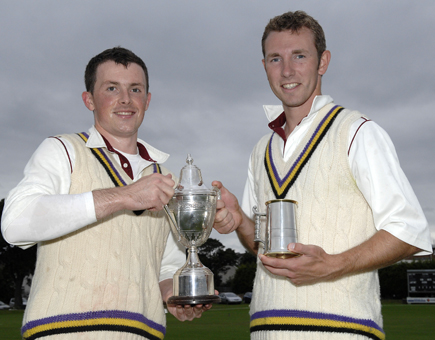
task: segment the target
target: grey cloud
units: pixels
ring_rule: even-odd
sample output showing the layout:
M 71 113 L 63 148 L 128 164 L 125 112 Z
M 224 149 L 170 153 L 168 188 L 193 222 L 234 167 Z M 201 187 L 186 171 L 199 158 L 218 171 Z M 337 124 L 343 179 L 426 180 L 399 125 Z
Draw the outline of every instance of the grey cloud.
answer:
M 332 95 L 337 103 L 363 112 L 384 127 L 393 139 L 403 167 L 411 182 L 432 226 L 434 226 L 435 158 L 433 154 L 435 117 L 432 112 L 434 105 L 434 67 L 435 47 L 433 43 L 435 4 L 431 1 L 361 1 L 347 2 L 332 0 L 327 2 L 307 1 L 300 3 L 277 1 L 221 1 L 212 3 L 201 1 L 125 1 L 121 3 L 101 1 L 76 1 L 69 3 L 46 1 L 13 1 L 0 12 L 0 28 L 2 32 L 2 64 L 0 68 L 0 97 L 3 112 L 0 116 L 1 142 L 0 198 L 19 182 L 25 164 L 42 139 L 53 134 L 82 131 L 92 125 L 92 113 L 87 110 L 81 100 L 84 68 L 89 59 L 104 49 L 119 45 L 131 49 L 145 60 L 149 69 L 152 100 L 139 136 L 172 156 L 167 164 L 176 174 L 184 164 L 187 152 L 191 153 L 207 181 L 222 180 L 238 197 L 242 196 L 250 151 L 259 138 L 268 131 L 261 105 L 278 103 L 271 92 L 262 66 L 260 41 L 263 30 L 269 19 L 288 10 L 302 9 L 317 18 L 325 30 L 328 48 L 332 51 L 331 65 L 323 80 L 323 93 Z M 222 236 L 213 234 L 239 251 L 241 247 L 234 235 Z

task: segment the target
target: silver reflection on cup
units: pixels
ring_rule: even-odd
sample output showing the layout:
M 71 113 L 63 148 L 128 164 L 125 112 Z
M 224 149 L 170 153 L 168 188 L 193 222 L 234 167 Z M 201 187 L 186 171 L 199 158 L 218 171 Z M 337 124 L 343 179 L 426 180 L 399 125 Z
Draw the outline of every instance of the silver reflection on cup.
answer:
M 169 202 L 165 209 L 170 222 L 172 232 L 179 243 L 188 248 L 188 255 L 186 263 L 174 274 L 173 281 L 173 296 L 168 299 L 167 303 L 173 305 L 186 305 L 207 304 L 220 302 L 219 296 L 215 295 L 214 286 L 214 276 L 210 269 L 204 266 L 199 260 L 197 247 L 205 243 L 211 233 L 216 211 L 216 205 L 217 201 L 220 197 L 220 191 L 215 187 L 208 189 L 203 183 L 202 177 L 200 169 L 193 165 L 193 160 L 189 153 L 186 161 L 187 165 L 182 168 L 178 185 L 175 189 L 175 194 Z
M 266 213 L 260 213 L 255 205 L 253 211 L 255 215 L 255 237 L 254 241 L 263 243 L 264 247 L 264 255 L 277 258 L 288 258 L 298 256 L 300 256 L 300 254 L 287 250 L 288 243 L 297 243 L 297 232 L 295 214 L 296 213 L 297 201 L 286 199 L 274 199 L 266 202 Z M 265 216 L 266 220 L 265 240 L 261 238 L 261 224 L 260 219 Z

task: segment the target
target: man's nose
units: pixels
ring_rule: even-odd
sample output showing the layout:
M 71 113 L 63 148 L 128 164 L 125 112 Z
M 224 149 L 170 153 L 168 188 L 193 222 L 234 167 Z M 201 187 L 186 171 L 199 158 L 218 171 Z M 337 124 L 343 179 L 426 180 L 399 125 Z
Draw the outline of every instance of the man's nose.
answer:
M 289 77 L 293 75 L 294 75 L 294 68 L 291 61 L 284 61 L 282 65 L 282 76 L 285 77 Z
M 130 92 L 127 90 L 122 90 L 120 94 L 120 98 L 119 100 L 121 104 L 129 104 L 131 101 Z

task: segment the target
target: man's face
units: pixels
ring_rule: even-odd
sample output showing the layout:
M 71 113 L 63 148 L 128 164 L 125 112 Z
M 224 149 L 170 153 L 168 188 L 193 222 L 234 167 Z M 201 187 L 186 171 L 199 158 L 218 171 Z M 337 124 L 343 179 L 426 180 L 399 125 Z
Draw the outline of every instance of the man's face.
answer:
M 298 32 L 286 31 L 278 32 L 274 31 L 269 34 L 265 41 L 265 58 L 263 62 L 269 82 L 271 88 L 274 93 L 282 102 L 284 108 L 303 108 L 309 111 L 314 97 L 321 94 L 321 77 L 326 71 L 329 61 L 329 51 L 324 52 L 319 65 L 318 57 L 312 32 L 308 28 L 303 28 Z
M 112 61 L 108 61 L 98 66 L 96 74 L 96 81 L 93 94 L 85 91 L 82 96 L 84 102 L 88 109 L 94 112 L 95 126 L 97 130 L 112 142 L 124 138 L 132 138 L 136 139 L 138 129 L 143 121 L 145 112 L 148 108 L 151 97 L 151 93 L 146 93 L 146 83 L 144 71 L 138 64 L 133 63 L 129 64 L 127 68 L 121 64 L 117 64 Z

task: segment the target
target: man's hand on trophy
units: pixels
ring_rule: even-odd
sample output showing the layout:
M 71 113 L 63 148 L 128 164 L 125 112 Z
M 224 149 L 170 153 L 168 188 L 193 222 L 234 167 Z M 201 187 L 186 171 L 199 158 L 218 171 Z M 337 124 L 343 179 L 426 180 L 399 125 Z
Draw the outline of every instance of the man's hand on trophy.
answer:
M 223 185 L 220 181 L 213 181 L 212 185 L 217 187 L 221 192 L 221 199 L 217 203 L 215 219 L 213 227 L 221 234 L 227 234 L 232 232 L 236 230 L 241 223 L 243 218 L 243 213 L 239 205 L 237 198 L 226 188 Z
M 130 210 L 141 209 L 146 209 L 152 211 L 157 211 L 162 210 L 165 204 L 167 204 L 174 194 L 174 190 L 173 188 L 175 184 L 170 174 L 166 175 L 158 174 L 157 173 L 148 176 L 144 176 L 134 183 L 124 188 L 130 189 L 129 195 L 138 207 Z
M 158 211 L 163 209 L 164 205 L 168 203 L 174 193 L 173 187 L 175 183 L 172 179 L 171 175 L 154 174 L 142 177 L 138 181 L 126 186 L 95 190 L 93 192 L 93 196 L 95 208 L 95 213 L 98 220 L 99 220 L 123 209 L 135 211 L 147 209 L 151 211 Z
M 178 320 L 183 321 L 187 321 L 185 320 L 191 321 L 196 318 L 200 318 L 201 317 L 203 312 L 209 310 L 212 306 L 212 304 L 208 304 L 204 305 L 197 305 L 193 306 L 187 305 L 181 306 L 183 305 L 167 305 L 167 308 L 169 312 L 175 316 Z
M 185 320 L 191 321 L 196 318 L 200 318 L 203 312 L 209 310 L 212 306 L 212 304 L 199 304 L 194 306 L 188 305 L 167 305 L 167 308 L 170 313 L 175 316 L 178 320 L 183 321 L 187 321 Z M 173 292 L 173 279 L 168 279 L 160 282 L 160 288 L 163 300 L 165 302 L 172 296 Z M 218 295 L 218 293 L 215 289 L 215 294 Z

